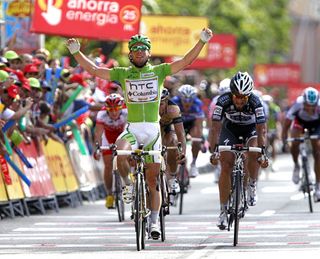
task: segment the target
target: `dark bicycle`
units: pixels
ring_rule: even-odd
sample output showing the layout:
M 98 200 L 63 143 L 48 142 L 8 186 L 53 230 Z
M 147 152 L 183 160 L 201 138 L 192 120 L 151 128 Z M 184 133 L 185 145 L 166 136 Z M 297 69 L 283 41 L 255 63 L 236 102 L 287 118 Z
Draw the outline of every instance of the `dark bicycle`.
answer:
M 227 146 L 222 145 L 218 146 L 218 152 L 232 152 L 235 156 L 235 162 L 231 177 L 231 188 L 227 208 L 228 232 L 234 223 L 234 235 L 233 244 L 235 247 L 238 243 L 239 223 L 240 219 L 244 217 L 245 213 L 248 208 L 247 201 L 246 189 L 246 185 L 244 182 L 244 178 L 245 174 L 244 169 L 244 153 L 249 152 L 256 152 L 264 154 L 264 149 L 257 147 L 247 147 L 242 144 L 235 144 L 237 145 Z
M 287 142 L 298 142 L 300 143 L 299 148 L 299 152 L 301 159 L 302 167 L 303 171 L 301 181 L 300 189 L 303 193 L 305 197 L 307 195 L 308 199 L 309 209 L 310 213 L 313 213 L 313 207 L 312 196 L 313 184 L 311 181 L 310 176 L 311 172 L 309 163 L 308 154 L 308 149 L 307 142 L 308 140 L 319 139 L 320 137 L 319 135 L 308 135 L 308 134 L 307 130 L 304 135 L 301 137 L 289 138 L 288 137 Z
M 143 150 L 143 146 L 140 146 L 139 149 L 131 151 L 132 150 L 120 150 L 114 149 L 113 152 L 114 158 L 113 162 L 114 170 L 117 170 L 116 166 L 117 164 L 116 160 L 119 155 L 131 156 L 135 163 L 135 169 L 133 174 L 134 182 L 133 195 L 132 212 L 131 219 L 133 219 L 135 223 L 136 240 L 137 250 L 139 251 L 145 248 L 146 226 L 148 217 L 151 212 L 147 206 L 148 188 L 145 179 L 145 162 L 144 157 L 151 155 L 161 155 L 163 151 L 147 151 Z

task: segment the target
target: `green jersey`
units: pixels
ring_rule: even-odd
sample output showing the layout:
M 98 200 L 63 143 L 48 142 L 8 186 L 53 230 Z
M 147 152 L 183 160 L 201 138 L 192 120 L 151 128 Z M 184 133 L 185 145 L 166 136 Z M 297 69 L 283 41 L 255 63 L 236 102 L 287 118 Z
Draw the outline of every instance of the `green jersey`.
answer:
M 148 63 L 142 68 L 138 68 L 133 66 L 127 67 L 116 67 L 110 70 L 110 79 L 120 81 L 124 95 L 124 97 L 128 110 L 128 122 L 159 122 L 160 117 L 159 114 L 159 107 L 161 99 L 161 94 L 163 87 L 163 83 L 167 75 L 171 75 L 171 66 L 166 63 L 154 66 Z

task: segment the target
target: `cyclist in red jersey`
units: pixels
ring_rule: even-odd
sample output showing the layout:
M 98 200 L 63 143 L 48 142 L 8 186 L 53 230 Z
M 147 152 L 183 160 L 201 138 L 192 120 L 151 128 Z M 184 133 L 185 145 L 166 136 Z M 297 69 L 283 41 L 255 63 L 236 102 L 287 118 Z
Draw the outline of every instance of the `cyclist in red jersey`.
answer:
M 109 146 L 115 143 L 118 137 L 123 131 L 127 122 L 127 110 L 124 106 L 124 99 L 118 94 L 111 94 L 106 97 L 104 109 L 98 112 L 96 121 L 96 125 L 94 135 L 94 140 L 96 144 L 96 149 L 94 153 L 94 158 L 98 161 L 100 158 L 99 146 Z M 105 206 L 110 209 L 114 207 L 114 198 L 112 194 L 112 150 L 104 150 L 102 153 L 105 167 L 104 170 L 104 180 L 107 193 L 106 201 Z

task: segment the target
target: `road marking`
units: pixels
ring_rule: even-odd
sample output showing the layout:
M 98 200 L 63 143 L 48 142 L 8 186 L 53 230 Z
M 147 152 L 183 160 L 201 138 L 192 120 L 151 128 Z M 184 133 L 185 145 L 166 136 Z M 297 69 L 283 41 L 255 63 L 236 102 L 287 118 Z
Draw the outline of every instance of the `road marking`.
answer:
M 264 217 L 267 217 L 271 216 L 275 214 L 275 210 L 267 210 L 265 211 L 258 216 Z

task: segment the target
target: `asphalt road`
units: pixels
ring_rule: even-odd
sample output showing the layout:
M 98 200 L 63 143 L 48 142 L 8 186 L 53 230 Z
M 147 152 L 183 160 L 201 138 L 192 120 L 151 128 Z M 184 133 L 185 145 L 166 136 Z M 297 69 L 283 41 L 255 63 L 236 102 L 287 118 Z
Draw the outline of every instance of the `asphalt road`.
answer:
M 313 256 L 318 257 L 320 250 L 320 203 L 314 204 L 314 213 L 309 212 L 307 200 L 291 181 L 292 164 L 288 155 L 281 155 L 276 163 L 280 169 L 276 172 L 265 171 L 260 174 L 258 189 L 258 205 L 249 209 L 244 219 L 240 222 L 239 243 L 237 247 L 232 247 L 233 231 L 220 231 L 216 226 L 216 222 L 219 211 L 218 190 L 210 167 L 206 165 L 209 155 L 201 154 L 199 158 L 198 165 L 201 170 L 201 174 L 191 181 L 191 188 L 185 198 L 184 215 L 178 215 L 178 208 L 171 207 L 171 214 L 167 216 L 166 232 L 167 238 L 166 242 L 147 240 L 145 251 L 136 252 L 134 225 L 129 218 L 129 206 L 125 222 L 119 224 L 115 210 L 107 210 L 104 206 L 104 201 L 87 202 L 76 208 L 61 208 L 59 213 L 50 210 L 44 215 L 32 215 L 28 217 L 17 217 L 13 219 L 6 218 L 0 221 L 0 258 L 87 258 L 91 256 L 95 258 L 229 258 L 269 258 L 273 256 L 291 258 L 300 258 L 304 256 Z

